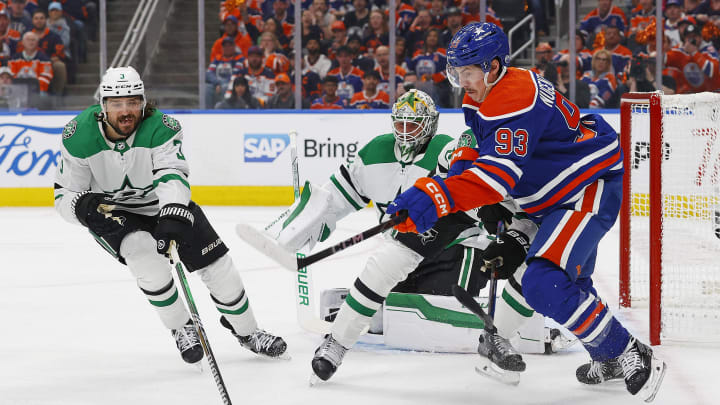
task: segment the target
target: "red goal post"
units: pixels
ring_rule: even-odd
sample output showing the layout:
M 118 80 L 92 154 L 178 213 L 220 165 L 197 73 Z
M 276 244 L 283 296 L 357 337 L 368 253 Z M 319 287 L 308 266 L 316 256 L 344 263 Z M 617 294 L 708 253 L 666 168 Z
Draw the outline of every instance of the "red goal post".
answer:
M 623 184 L 623 201 L 619 217 L 620 243 L 619 297 L 621 307 L 647 305 L 649 313 L 649 335 L 651 345 L 661 344 L 661 337 L 677 340 L 717 340 L 720 333 L 720 244 L 720 126 L 720 95 L 710 93 L 668 96 L 654 92 L 624 94 L 621 99 L 621 141 L 624 153 L 625 178 Z

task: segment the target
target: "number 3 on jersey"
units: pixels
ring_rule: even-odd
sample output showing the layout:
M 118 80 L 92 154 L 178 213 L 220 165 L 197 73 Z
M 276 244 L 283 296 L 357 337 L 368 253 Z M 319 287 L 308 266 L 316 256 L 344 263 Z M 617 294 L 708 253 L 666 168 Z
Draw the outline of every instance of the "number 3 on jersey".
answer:
M 513 132 L 510 128 L 499 128 L 495 134 L 495 139 L 496 143 L 495 150 L 499 155 L 508 155 L 514 152 L 517 156 L 524 157 L 527 153 L 528 132 L 524 129 L 517 129 Z

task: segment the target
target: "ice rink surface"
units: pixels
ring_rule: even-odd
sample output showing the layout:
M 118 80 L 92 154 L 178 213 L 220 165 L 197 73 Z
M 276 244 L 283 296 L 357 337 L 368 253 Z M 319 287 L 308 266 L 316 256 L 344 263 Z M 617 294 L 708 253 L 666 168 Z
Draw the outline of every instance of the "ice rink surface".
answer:
M 0 285 L 0 404 L 105 405 L 222 404 L 207 364 L 203 373 L 183 363 L 171 337 L 134 282 L 129 272 L 100 248 L 83 228 L 65 223 L 51 208 L 0 208 L 2 266 Z M 524 355 L 528 367 L 518 387 L 509 387 L 480 376 L 473 371 L 476 355 L 420 353 L 359 347 L 349 352 L 335 376 L 327 383 L 309 388 L 310 360 L 321 337 L 301 331 L 295 319 L 293 274 L 281 269 L 240 241 L 234 232 L 235 223 L 244 222 L 259 228 L 271 221 L 281 208 L 205 207 L 207 215 L 231 250 L 230 254 L 240 270 L 260 326 L 286 338 L 291 361 L 261 359 L 244 349 L 218 322 L 219 315 L 199 277 L 190 276 L 191 287 L 213 349 L 234 404 L 564 404 L 620 404 L 643 403 L 627 393 L 623 383 L 611 383 L 598 387 L 582 386 L 575 378 L 575 368 L 590 359 L 581 347 L 557 355 Z M 670 341 L 654 349 L 668 363 L 668 371 L 654 404 L 720 404 L 720 385 L 717 381 L 720 345 L 698 345 Z M 599 293 L 630 330 L 647 343 L 647 315 L 645 309 L 617 310 L 617 231 L 612 232 L 602 241 L 594 279 Z M 316 291 L 326 288 L 349 286 L 362 268 L 365 257 L 378 242 L 370 240 L 314 266 Z M 331 241 L 339 240 L 376 224 L 374 214 L 366 209 L 341 221 Z

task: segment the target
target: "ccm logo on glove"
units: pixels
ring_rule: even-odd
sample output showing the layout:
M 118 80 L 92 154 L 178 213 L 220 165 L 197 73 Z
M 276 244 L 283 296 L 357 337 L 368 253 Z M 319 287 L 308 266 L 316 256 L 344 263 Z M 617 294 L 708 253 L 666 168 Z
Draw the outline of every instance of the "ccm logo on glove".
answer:
M 436 203 L 436 207 L 438 208 L 440 214 L 445 215 L 450 214 L 447 206 L 447 202 L 443 194 L 434 183 L 429 182 L 424 185 L 430 192 Z

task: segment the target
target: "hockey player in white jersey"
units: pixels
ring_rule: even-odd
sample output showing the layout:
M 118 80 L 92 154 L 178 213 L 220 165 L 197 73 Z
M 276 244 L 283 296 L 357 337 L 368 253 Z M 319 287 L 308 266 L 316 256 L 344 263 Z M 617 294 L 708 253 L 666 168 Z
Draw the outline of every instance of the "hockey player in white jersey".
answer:
M 392 120 L 393 133 L 378 136 L 362 148 L 352 163 L 342 165 L 323 187 L 313 187 L 307 182 L 301 198 L 280 217 L 289 219 L 277 221 L 268 229 L 282 246 L 295 252 L 308 244 L 311 248 L 317 241 L 325 240 L 334 229 L 336 221 L 373 201 L 381 221 L 386 218 L 385 207 L 399 193 L 411 186 L 417 178 L 437 172 L 442 175 L 446 174 L 455 145 L 454 138 L 436 133 L 439 115 L 431 98 L 420 90 L 410 90 L 393 105 Z M 371 320 L 393 288 L 408 277 L 422 263 L 431 263 L 459 236 L 468 230 L 477 234 L 476 220 L 463 211 L 450 216 L 423 235 L 390 233 L 382 234 L 383 242 L 368 259 L 364 269 L 349 291 L 334 321 L 331 333 L 325 336 L 312 361 L 313 372 L 320 380 L 327 380 L 334 374 L 348 349 L 354 345 L 362 333 L 369 328 Z M 507 259 L 506 271 L 509 275 L 522 263 L 527 245 L 535 229 L 531 222 L 517 222 L 525 227 L 519 232 L 525 240 L 525 248 L 521 243 L 511 244 L 515 249 L 512 254 L 519 257 L 518 261 Z M 508 345 L 503 347 L 507 367 L 516 371 L 524 370 L 525 365 L 521 357 Z M 510 336 L 533 311 L 528 306 L 526 312 L 520 315 L 503 317 L 509 322 L 515 322 L 515 326 L 505 329 Z M 467 289 L 476 295 L 487 279 L 481 276 L 469 277 Z M 510 294 L 524 304 L 519 292 Z M 450 284 L 444 289 L 449 292 Z
M 238 340 L 242 346 L 260 355 L 278 357 L 286 351 L 284 339 L 259 329 L 238 271 L 234 265 L 226 247 L 208 221 L 200 207 L 192 201 L 188 182 L 189 168 L 182 150 L 183 132 L 177 120 L 156 110 L 146 102 L 143 81 L 133 67 L 109 68 L 101 81 L 100 104 L 89 107 L 66 125 L 62 134 L 61 162 L 57 169 L 55 184 L 55 208 L 67 222 L 84 226 L 102 247 L 127 267 L 136 279 L 139 287 L 174 338 L 183 360 L 189 363 L 199 362 L 203 356 L 203 350 L 188 312 L 180 299 L 166 255 L 171 240 L 177 242 L 180 256 L 189 271 L 198 273 L 206 285 L 221 316 L 221 322 Z

